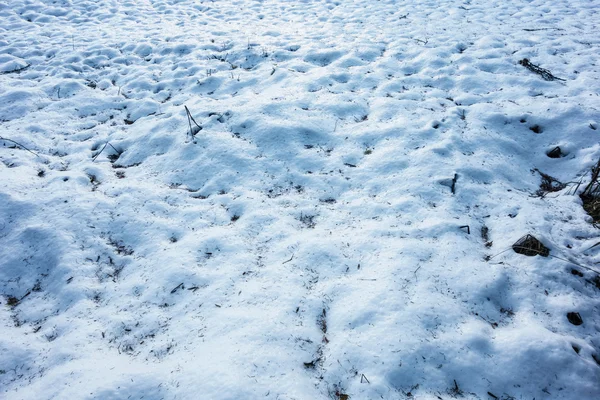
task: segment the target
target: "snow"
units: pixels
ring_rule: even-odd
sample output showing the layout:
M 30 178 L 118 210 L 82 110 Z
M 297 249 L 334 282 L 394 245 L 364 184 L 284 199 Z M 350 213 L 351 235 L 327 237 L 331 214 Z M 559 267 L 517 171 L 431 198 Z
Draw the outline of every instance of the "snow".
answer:
M 599 235 L 577 194 L 590 180 L 590 169 L 600 157 L 598 0 L 391 1 L 159 0 L 0 0 L 0 333 L 0 397 L 8 399 L 120 398 L 171 399 L 450 399 L 600 399 L 600 299 L 596 270 L 600 269 Z M 552 257 L 526 257 L 509 249 L 524 234 L 532 234 L 550 248 Z M 541 171 L 567 184 L 564 189 L 540 196 Z M 563 80 L 548 81 L 518 64 L 525 57 Z M 579 312 L 584 322 L 579 327 L 568 322 L 567 312 Z M 185 106 L 202 129 L 191 134 Z M 563 157 L 546 156 L 558 145 Z

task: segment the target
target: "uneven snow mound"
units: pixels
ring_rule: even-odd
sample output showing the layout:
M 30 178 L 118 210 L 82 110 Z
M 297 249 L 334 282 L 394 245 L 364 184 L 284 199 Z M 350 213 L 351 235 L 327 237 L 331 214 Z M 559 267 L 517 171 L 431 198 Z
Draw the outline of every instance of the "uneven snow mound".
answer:
M 140 0 L 0 0 L 0 397 L 8 399 L 486 399 L 600 399 L 600 276 L 600 232 L 579 198 L 600 158 L 599 1 L 533 0 L 408 1 Z

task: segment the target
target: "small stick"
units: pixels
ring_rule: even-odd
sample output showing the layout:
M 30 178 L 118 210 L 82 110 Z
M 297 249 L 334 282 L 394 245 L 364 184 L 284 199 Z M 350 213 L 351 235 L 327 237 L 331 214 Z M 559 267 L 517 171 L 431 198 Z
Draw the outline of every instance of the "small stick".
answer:
M 93 157 L 92 161 L 95 161 L 104 150 L 107 146 L 108 145 L 110 145 L 119 155 L 119 152 L 113 145 L 108 142 L 107 141 L 99 153 L 94 157 Z
M 184 285 L 185 284 L 181 283 L 173 289 L 171 290 L 171 294 L 175 293 L 177 290 L 181 288 L 184 289 Z
M 370 384 L 370 382 L 367 377 L 363 374 L 361 374 L 361 383 L 363 383 L 363 379 L 368 383 Z
M 595 244 L 588 248 L 589 249 L 583 250 L 585 251 L 589 250 L 593 248 L 595 248 L 595 247 L 600 245 L 600 242 L 599 242 Z
M 587 267 L 575 262 L 550 254 L 547 256 L 558 259 L 565 262 L 575 265 L 593 272 L 599 275 L 600 275 L 600 271 Z M 521 246 L 514 246 L 514 245 L 509 248 L 508 248 L 501 252 L 491 257 L 486 261 L 488 261 L 510 250 L 515 248 L 527 250 L 531 251 L 536 252 L 541 255 L 541 253 L 538 249 L 529 248 Z
M 8 74 L 13 73 L 19 73 L 27 69 L 32 65 L 30 64 L 27 65 L 21 68 L 19 68 L 9 71 L 0 72 L 0 75 Z
M 283 262 L 282 265 L 292 261 L 294 257 L 294 255 L 292 255 L 290 259 L 286 261 Z
M 451 190 L 452 194 L 455 194 L 456 188 L 456 183 L 458 178 L 458 174 L 455 173 L 453 178 L 452 181 Z
M 548 28 L 536 28 L 538 29 L 532 28 L 524 28 L 523 31 L 533 32 L 534 31 L 554 30 L 565 30 L 561 28 L 556 28 L 550 27 Z
M 5 138 L 0 136 L 0 140 L 11 142 L 29 152 L 37 157 L 41 158 L 40 156 L 23 145 L 11 139 Z
M 553 75 L 550 71 L 533 64 L 526 58 L 525 58 L 521 60 L 520 59 L 519 64 L 523 66 L 532 72 L 541 75 L 544 80 L 550 81 L 557 80 L 561 81 L 565 81 L 565 79 L 559 78 Z
M 599 275 L 600 275 L 600 271 L 598 271 L 596 270 L 568 260 L 560 257 L 549 254 L 549 257 L 555 258 L 568 263 L 575 265 L 593 272 Z

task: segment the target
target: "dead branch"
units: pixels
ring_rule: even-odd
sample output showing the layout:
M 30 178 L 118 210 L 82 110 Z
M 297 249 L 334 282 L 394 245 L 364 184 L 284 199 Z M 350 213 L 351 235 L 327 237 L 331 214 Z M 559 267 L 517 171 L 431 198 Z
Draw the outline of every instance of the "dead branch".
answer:
M 519 64 L 523 66 L 529 70 L 537 74 L 542 76 L 542 78 L 548 81 L 555 81 L 553 80 L 565 81 L 565 79 L 559 78 L 553 75 L 551 72 L 536 65 L 531 63 L 527 58 L 525 58 L 521 60 L 520 59 Z

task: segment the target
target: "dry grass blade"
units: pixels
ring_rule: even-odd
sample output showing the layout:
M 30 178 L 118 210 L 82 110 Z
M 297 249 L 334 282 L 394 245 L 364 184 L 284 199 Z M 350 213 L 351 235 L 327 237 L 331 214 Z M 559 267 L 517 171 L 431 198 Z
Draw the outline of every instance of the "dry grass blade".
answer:
M 109 145 L 118 153 L 116 154 L 120 154 L 123 152 L 121 152 L 114 147 L 113 145 L 108 142 L 107 141 L 100 151 L 97 155 L 93 157 L 92 161 L 94 161 L 101 155 L 105 148 Z
M 594 223 L 600 222 L 600 158 L 595 166 L 591 170 L 591 180 L 580 195 L 583 203 L 583 207 L 588 214 L 592 217 Z
M 536 169 L 536 170 L 540 175 L 542 179 L 540 187 L 536 193 L 537 196 L 544 197 L 548 193 L 553 192 L 557 192 L 563 190 L 567 185 L 561 182 L 557 179 Z
M 583 196 L 600 196 L 600 158 L 595 166 L 591 168 L 592 174 L 591 180 L 582 193 Z
M 29 149 L 23 145 L 11 139 L 5 138 L 0 136 L 0 140 L 10 142 L 35 155 L 36 157 L 40 158 L 40 156 L 36 153 Z
M 203 129 L 202 128 L 197 122 L 196 122 L 188 108 L 184 105 L 188 119 L 189 129 L 189 134 L 192 139 L 193 139 L 196 134 Z M 193 128 L 192 123 L 192 121 L 195 125 Z

